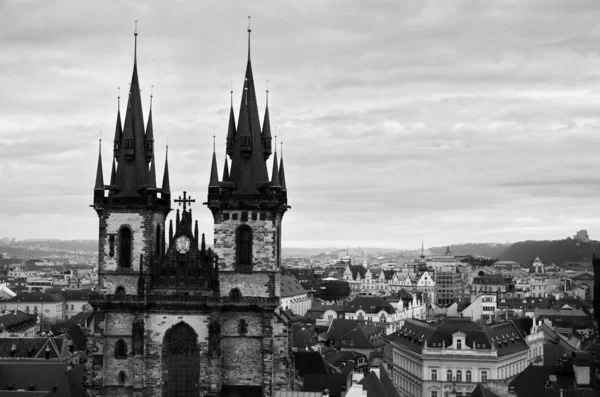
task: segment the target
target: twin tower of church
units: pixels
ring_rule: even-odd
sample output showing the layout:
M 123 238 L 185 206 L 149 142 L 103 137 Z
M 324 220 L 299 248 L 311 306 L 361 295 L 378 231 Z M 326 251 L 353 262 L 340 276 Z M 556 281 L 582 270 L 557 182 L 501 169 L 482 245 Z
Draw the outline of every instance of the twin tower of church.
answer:
M 98 287 L 101 293 L 91 301 L 94 311 L 90 353 L 85 372 L 85 386 L 88 396 L 272 396 L 275 390 L 293 390 L 294 367 L 291 352 L 291 324 L 280 309 L 281 221 L 288 208 L 283 160 L 278 162 L 275 151 L 270 177 L 266 163 L 273 153 L 268 103 L 261 128 L 250 56 L 250 29 L 248 29 L 248 57 L 237 125 L 232 103 L 226 140 L 227 155 L 221 179 L 218 174 L 216 156 L 213 152 L 206 204 L 214 216 L 214 249 L 208 248 L 188 205 L 192 201 L 185 195 L 173 201 L 183 205 L 181 213 L 178 208 L 175 223 L 165 223 L 172 206 L 168 164 L 166 159 L 161 186 L 157 185 L 152 110 L 144 124 L 138 76 L 136 31 L 133 71 L 124 122 L 118 110 L 114 141 L 114 156 L 109 184 L 105 184 L 101 158 L 99 154 L 93 206 L 99 216 L 99 246 Z

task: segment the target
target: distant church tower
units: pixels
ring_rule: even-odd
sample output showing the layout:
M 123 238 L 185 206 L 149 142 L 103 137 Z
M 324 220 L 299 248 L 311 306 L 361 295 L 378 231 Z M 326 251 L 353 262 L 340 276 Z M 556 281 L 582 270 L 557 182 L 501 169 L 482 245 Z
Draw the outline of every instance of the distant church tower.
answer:
M 261 130 L 252 73 L 249 46 L 246 74 L 237 127 L 231 106 L 226 154 L 231 158 L 231 170 L 226 159 L 222 180 L 218 178 L 216 155 L 213 150 L 207 205 L 214 217 L 214 251 L 208 248 L 189 207 L 195 201 L 185 193 L 173 202 L 184 206 L 166 232 L 166 218 L 172 208 L 168 166 L 166 159 L 162 186 L 157 188 L 151 108 L 145 129 L 137 71 L 137 31 L 133 71 L 124 124 L 118 110 L 110 184 L 104 183 L 101 158 L 99 154 L 93 206 L 99 217 L 98 296 L 91 300 L 94 311 L 89 360 L 86 365 L 84 385 L 88 396 L 136 396 L 177 397 L 181 396 L 270 397 L 277 390 L 292 390 L 294 367 L 291 351 L 291 324 L 278 308 L 280 304 L 281 222 L 288 207 L 283 162 L 274 154 L 272 175 L 267 174 L 267 161 L 272 153 L 268 105 Z

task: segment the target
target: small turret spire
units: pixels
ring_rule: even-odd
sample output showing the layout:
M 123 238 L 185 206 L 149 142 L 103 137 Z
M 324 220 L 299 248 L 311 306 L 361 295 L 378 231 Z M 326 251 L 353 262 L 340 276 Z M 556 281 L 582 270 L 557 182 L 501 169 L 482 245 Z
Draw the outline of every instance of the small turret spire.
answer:
M 271 188 L 281 188 L 280 177 L 278 168 L 277 153 L 275 151 L 274 155 L 272 171 Z
M 213 154 L 211 168 L 209 185 L 209 189 L 212 188 L 219 188 L 218 174 L 217 167 L 216 153 L 213 150 Z
M 102 168 L 101 147 L 101 137 L 99 140 L 99 152 L 98 159 L 97 172 L 94 191 L 95 189 L 95 195 L 104 195 L 104 188 L 103 173 Z
M 279 171 L 280 183 L 282 192 L 283 192 L 287 191 L 286 184 L 284 168 L 283 162 L 283 158 L 282 156 L 280 162 Z
M 112 169 L 111 174 L 110 185 L 114 185 L 115 184 L 116 172 L 116 161 L 113 157 L 112 164 Z
M 204 251 L 206 247 L 205 239 L 205 235 L 203 232 L 201 242 L 201 250 Z
M 163 198 L 167 198 L 170 197 L 170 182 L 169 178 L 168 159 L 168 144 L 166 147 L 165 163 L 163 180 L 162 184 Z
M 223 173 L 222 181 L 225 182 L 229 181 L 230 179 L 229 174 L 228 159 L 226 154 L 225 159 Z

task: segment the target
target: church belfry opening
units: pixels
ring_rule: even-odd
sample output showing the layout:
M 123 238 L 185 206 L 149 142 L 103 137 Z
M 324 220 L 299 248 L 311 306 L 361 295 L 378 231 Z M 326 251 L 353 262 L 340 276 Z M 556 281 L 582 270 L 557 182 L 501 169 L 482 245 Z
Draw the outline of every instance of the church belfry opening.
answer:
M 132 242 L 132 235 L 131 230 L 128 226 L 124 226 L 120 228 L 119 237 L 119 251 L 120 249 L 119 258 L 119 264 L 121 268 L 131 268 L 132 254 L 131 246 Z

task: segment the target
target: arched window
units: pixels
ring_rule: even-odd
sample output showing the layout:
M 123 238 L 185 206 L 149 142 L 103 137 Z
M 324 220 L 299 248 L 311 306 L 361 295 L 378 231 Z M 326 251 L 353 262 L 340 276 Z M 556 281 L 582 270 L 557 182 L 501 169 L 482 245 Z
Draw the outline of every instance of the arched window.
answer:
M 452 370 L 447 370 L 447 381 L 451 381 L 453 380 L 452 377 L 453 379 L 453 374 Z
M 237 230 L 236 236 L 237 238 L 237 265 L 244 267 L 251 267 L 252 263 L 252 229 L 247 225 L 241 225 Z
M 114 353 L 116 358 L 122 359 L 127 357 L 127 346 L 124 340 L 120 339 L 116 342 L 115 347 L 115 351 Z
M 182 322 L 175 325 L 167 331 L 163 339 L 162 349 L 163 391 L 162 395 L 169 397 L 185 397 L 199 394 L 198 386 L 199 380 L 200 356 L 198 346 L 198 337 L 196 333 L 188 324 Z
M 119 383 L 124 383 L 126 380 L 126 375 L 124 371 L 120 371 L 118 375 L 118 379 Z
M 125 291 L 126 292 L 124 287 L 122 286 L 118 286 L 115 291 L 115 295 L 125 295 Z
M 233 299 L 240 299 L 241 297 L 242 296 L 240 291 L 239 288 L 234 288 L 230 290 L 229 297 Z
M 465 376 L 466 374 L 466 382 L 472 382 L 472 378 L 471 371 L 469 370 L 467 370 Z
M 457 370 L 456 375 L 456 381 L 458 382 L 462 382 L 462 372 L 461 370 Z
M 132 233 L 130 227 L 122 227 L 119 234 L 119 248 L 120 252 L 119 263 L 120 267 L 125 268 L 131 268 L 132 252 L 131 246 L 132 244 Z

